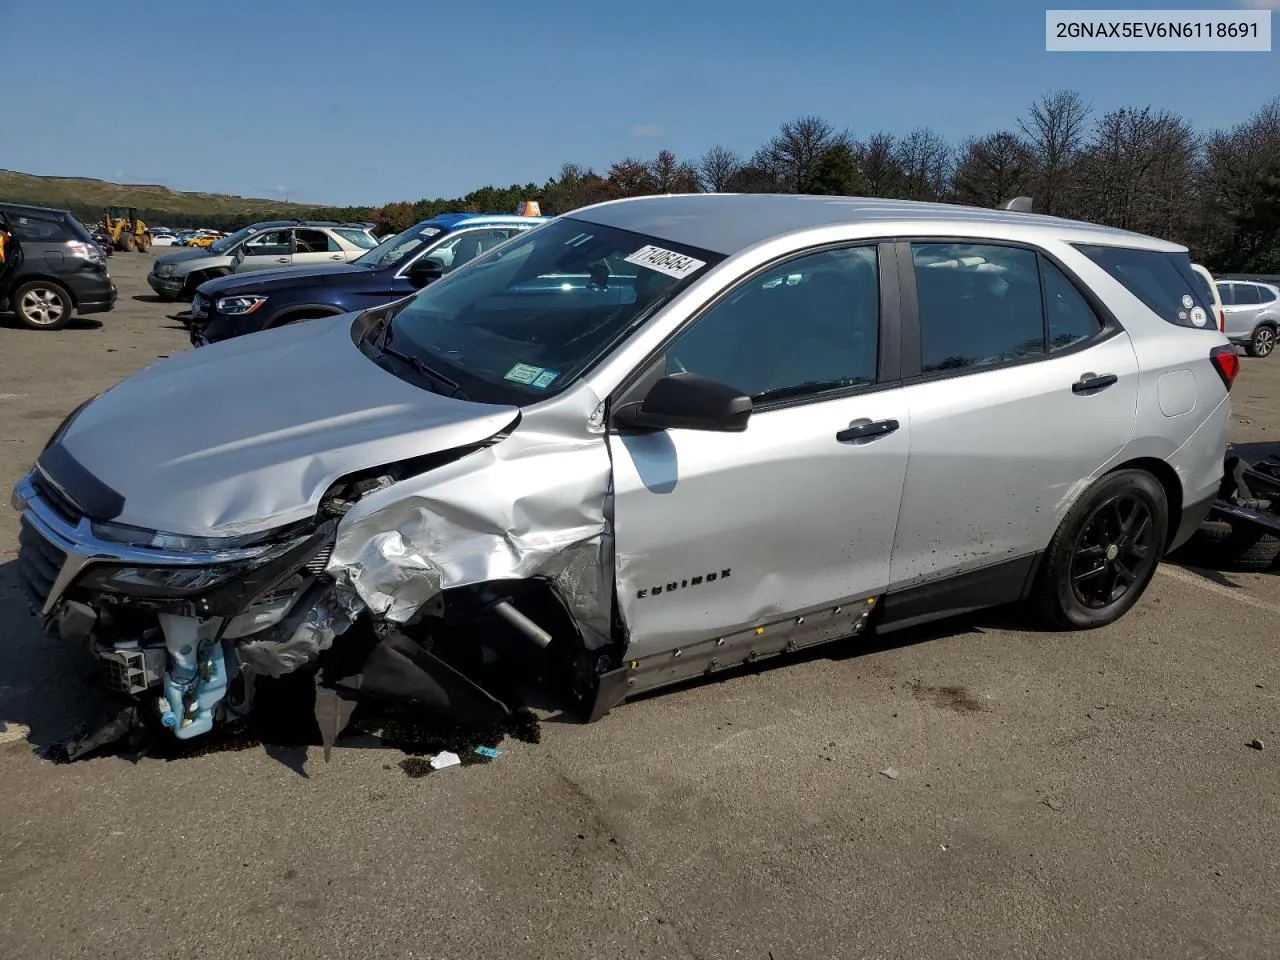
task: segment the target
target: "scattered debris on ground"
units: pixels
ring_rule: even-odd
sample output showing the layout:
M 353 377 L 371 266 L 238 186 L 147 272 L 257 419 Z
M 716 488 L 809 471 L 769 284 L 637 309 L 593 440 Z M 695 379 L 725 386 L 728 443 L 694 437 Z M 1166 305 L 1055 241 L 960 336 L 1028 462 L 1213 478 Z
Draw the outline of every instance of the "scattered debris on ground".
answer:
M 1254 750 L 1262 751 L 1265 747 L 1264 741 L 1255 738 L 1249 745 Z
M 900 775 L 898 770 L 892 766 L 880 771 L 880 774 L 892 780 L 898 780 Z

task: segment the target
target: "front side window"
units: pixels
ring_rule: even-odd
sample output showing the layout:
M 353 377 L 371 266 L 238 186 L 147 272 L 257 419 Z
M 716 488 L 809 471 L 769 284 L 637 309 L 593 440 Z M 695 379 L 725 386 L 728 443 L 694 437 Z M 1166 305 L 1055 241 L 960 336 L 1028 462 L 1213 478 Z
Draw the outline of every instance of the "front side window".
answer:
M 253 234 L 255 228 L 251 227 L 245 227 L 227 236 L 213 242 L 210 248 L 214 253 L 219 254 L 230 253 L 235 246 Z
M 1045 355 L 1044 314 L 1036 253 L 1024 248 L 968 243 L 913 243 L 911 247 L 915 269 L 921 345 L 921 371 L 926 374 L 984 366 Z
M 560 392 L 612 351 L 668 301 L 722 260 L 724 256 L 673 242 L 564 217 L 523 233 L 470 261 L 399 305 L 384 329 L 361 343 L 366 354 L 389 370 L 431 389 L 481 402 L 528 405 Z
M 291 231 L 287 229 L 264 231 L 246 241 L 243 248 L 246 256 L 280 256 L 292 254 L 292 244 Z
M 33 242 L 62 242 L 74 238 L 67 228 L 57 220 L 20 214 L 10 216 L 12 234 L 20 241 Z
M 666 349 L 666 374 L 687 372 L 732 386 L 758 403 L 797 397 L 814 397 L 876 382 L 880 305 L 876 247 L 872 245 L 814 253 L 789 261 L 751 278 L 693 322 Z
M 1230 283 L 1218 282 L 1216 286 L 1220 301 L 1225 306 L 1229 306 L 1234 305 L 1232 286 Z
M 517 232 L 517 228 L 487 228 L 483 229 L 461 231 L 442 241 L 427 253 L 428 258 L 438 260 L 446 274 L 504 242 Z
M 1080 244 L 1075 247 L 1120 283 L 1151 310 L 1167 322 L 1177 325 L 1195 327 L 1191 314 L 1197 305 L 1206 313 L 1211 313 L 1211 302 L 1205 302 L 1203 294 L 1196 281 L 1188 253 L 1171 253 L 1131 248 Z

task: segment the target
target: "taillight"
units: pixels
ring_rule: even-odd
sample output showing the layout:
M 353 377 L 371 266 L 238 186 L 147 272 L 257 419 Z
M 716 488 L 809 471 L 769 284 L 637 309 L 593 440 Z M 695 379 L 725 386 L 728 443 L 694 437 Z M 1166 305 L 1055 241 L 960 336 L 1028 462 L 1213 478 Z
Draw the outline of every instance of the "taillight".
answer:
M 1230 344 L 1225 344 L 1213 348 L 1210 353 L 1211 362 L 1229 391 L 1240 370 L 1240 361 L 1234 345 Z
M 1225 332 L 1225 312 L 1222 308 L 1219 311 L 1219 329 L 1221 332 Z

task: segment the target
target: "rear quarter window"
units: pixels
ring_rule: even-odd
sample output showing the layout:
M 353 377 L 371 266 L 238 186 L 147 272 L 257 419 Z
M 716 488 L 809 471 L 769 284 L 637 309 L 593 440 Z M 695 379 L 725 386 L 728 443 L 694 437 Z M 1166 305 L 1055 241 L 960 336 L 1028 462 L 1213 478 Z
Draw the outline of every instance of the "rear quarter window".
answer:
M 1189 253 L 1174 253 L 1100 245 L 1075 245 L 1077 249 L 1119 282 L 1150 309 L 1167 322 L 1184 327 L 1217 330 L 1212 314 L 1212 300 L 1207 295 L 1202 281 L 1191 267 Z M 1198 306 L 1203 313 L 1204 324 L 1195 324 L 1192 313 Z

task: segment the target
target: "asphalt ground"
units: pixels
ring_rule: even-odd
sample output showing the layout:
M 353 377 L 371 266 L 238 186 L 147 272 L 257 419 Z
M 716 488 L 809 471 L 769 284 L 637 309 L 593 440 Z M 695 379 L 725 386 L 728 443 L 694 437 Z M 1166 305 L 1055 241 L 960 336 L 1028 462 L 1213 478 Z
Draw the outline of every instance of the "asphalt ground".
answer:
M 15 585 L 16 513 L 0 511 L 0 906 L 0 959 L 210 957 L 823 958 L 1270 958 L 1280 955 L 1280 675 L 1275 660 L 1280 577 L 1163 566 L 1142 602 L 1116 626 L 1083 634 L 1041 633 L 1001 611 L 878 640 L 869 638 L 626 704 L 595 725 L 546 721 L 539 744 L 505 741 L 497 761 L 410 778 L 397 766 L 403 755 L 367 737 L 339 745 L 327 765 L 317 749 L 260 747 L 171 761 L 109 757 L 56 766 L 36 752 L 66 733 L 83 703 L 86 655 L 38 632 Z M 80 401 L 160 357 L 187 349 L 185 334 L 144 284 L 150 255 L 117 254 L 110 263 L 122 295 L 116 311 L 56 333 L 27 332 L 0 318 L 0 482 L 9 490 L 62 417 Z M 1280 359 L 1246 360 L 1234 392 L 1237 441 L 1280 439 Z

